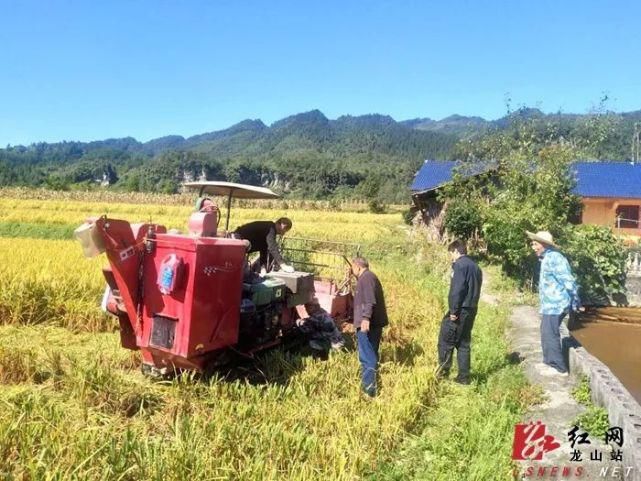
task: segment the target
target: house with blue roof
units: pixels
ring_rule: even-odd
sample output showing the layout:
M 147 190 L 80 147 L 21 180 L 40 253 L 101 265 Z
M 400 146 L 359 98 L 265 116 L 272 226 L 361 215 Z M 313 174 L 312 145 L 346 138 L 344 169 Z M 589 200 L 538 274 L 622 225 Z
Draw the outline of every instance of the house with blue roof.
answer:
M 637 163 L 609 161 L 576 162 L 570 166 L 576 178 L 575 193 L 581 197 L 583 207 L 582 212 L 581 223 L 609 226 L 624 234 L 641 235 L 640 217 L 641 201 L 641 164 Z M 422 212 L 425 222 L 429 225 L 433 223 L 439 224 L 442 219 L 442 203 L 438 201 L 438 191 L 452 179 L 456 170 L 464 177 L 477 175 L 492 169 L 494 164 L 478 164 L 478 168 L 472 167 L 459 168 L 463 164 L 453 161 L 438 161 L 426 160 L 421 168 L 416 174 L 411 187 L 413 203 Z
M 641 164 L 637 163 L 604 161 L 602 162 L 575 162 L 572 167 L 576 176 L 577 184 L 575 188 L 575 193 L 581 196 L 583 207 L 581 222 L 587 224 L 592 224 L 610 226 L 625 234 L 641 235 L 640 224 L 641 190 Z

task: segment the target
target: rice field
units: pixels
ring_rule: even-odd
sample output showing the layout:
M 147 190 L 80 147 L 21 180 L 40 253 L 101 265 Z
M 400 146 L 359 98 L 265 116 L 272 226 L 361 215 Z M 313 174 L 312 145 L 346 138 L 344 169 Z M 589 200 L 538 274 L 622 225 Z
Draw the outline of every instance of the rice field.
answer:
M 292 236 L 359 242 L 384 286 L 390 317 L 381 348 L 381 395 L 372 402 L 364 401 L 359 394 L 359 365 L 355 351 L 335 353 L 326 360 L 276 349 L 260 358 L 250 377 L 201 379 L 186 375 L 164 382 L 153 382 L 140 374 L 137 354 L 120 348 L 115 320 L 100 313 L 98 306 L 104 286 L 100 269 L 105 258 L 84 259 L 79 245 L 68 236 L 87 216 L 105 214 L 111 217 L 160 223 L 170 228 L 184 229 L 191 208 L 187 205 L 164 205 L 136 198 L 136 203 L 57 198 L 31 199 L 0 191 L 0 479 L 20 480 L 357 480 L 373 474 L 415 432 L 427 409 L 438 402 L 441 391 L 434 378 L 436 333 L 443 309 L 447 279 L 447 261 L 442 249 L 408 237 L 400 215 L 293 209 L 239 208 L 232 211 L 231 228 L 251 220 L 272 219 L 285 215 L 293 220 Z

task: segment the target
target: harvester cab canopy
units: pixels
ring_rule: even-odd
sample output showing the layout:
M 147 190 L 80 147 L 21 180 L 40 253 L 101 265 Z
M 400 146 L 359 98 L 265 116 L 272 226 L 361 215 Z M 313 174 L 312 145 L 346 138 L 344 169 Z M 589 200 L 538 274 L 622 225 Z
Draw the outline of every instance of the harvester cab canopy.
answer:
M 188 188 L 198 190 L 200 198 L 206 195 L 213 196 L 222 196 L 227 197 L 227 211 L 225 231 L 229 231 L 229 224 L 231 204 L 232 198 L 247 199 L 276 199 L 281 197 L 267 188 L 243 184 L 220 181 L 199 181 L 197 182 L 189 182 L 182 184 Z

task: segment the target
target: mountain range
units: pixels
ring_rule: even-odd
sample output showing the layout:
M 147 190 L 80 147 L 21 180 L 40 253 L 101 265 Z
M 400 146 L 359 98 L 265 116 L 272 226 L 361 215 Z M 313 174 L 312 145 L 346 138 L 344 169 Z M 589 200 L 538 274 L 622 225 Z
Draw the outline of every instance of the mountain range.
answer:
M 43 186 L 62 189 L 87 188 L 100 184 L 117 189 L 174 192 L 182 181 L 198 178 L 235 181 L 266 185 L 279 189 L 292 196 L 323 198 L 330 196 L 377 196 L 389 201 L 407 198 L 407 184 L 424 159 L 451 159 L 457 156 L 457 146 L 461 140 L 471 140 L 500 131 L 519 118 L 562 124 L 568 132 L 585 124 L 592 115 L 554 113 L 546 114 L 537 109 L 521 109 L 497 120 L 486 120 L 480 117 L 453 115 L 440 120 L 425 118 L 396 121 L 390 116 L 377 114 L 354 116 L 347 115 L 331 120 L 318 110 L 293 115 L 267 125 L 258 119 L 245 120 L 226 129 L 187 137 L 169 135 L 141 143 L 132 137 L 86 142 L 35 143 L 28 146 L 8 146 L 0 151 L 0 184 Z M 620 133 L 604 153 L 612 160 L 623 160 L 629 155 L 633 124 L 641 120 L 641 110 L 613 115 Z

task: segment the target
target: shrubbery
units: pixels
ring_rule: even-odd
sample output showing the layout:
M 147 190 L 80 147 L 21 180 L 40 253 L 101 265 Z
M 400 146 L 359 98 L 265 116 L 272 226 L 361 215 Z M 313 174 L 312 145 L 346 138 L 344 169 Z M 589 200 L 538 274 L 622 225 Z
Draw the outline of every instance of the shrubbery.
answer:
M 386 212 L 386 207 L 384 203 L 378 199 L 370 199 L 368 202 L 368 206 L 369 212 L 377 214 L 381 214 Z
M 570 166 L 574 160 L 590 155 L 561 139 L 548 136 L 549 130 L 538 130 L 531 123 L 517 123 L 509 130 L 483 138 L 471 144 L 465 158 L 473 158 L 475 162 L 491 160 L 495 164 L 490 172 L 473 178 L 456 176 L 451 185 L 444 190 L 443 198 L 448 204 L 444 222 L 447 233 L 468 240 L 477 230 L 481 236 L 490 258 L 500 263 L 507 274 L 517 279 L 524 285 L 534 284 L 538 263 L 530 247 L 525 231 L 549 230 L 558 241 L 574 267 L 584 297 L 596 303 L 606 303 L 624 292 L 626 251 L 609 228 L 593 226 L 572 226 L 571 221 L 577 218 L 580 211 L 580 198 L 573 193 L 575 182 Z
M 470 238 L 476 233 L 480 231 L 482 227 L 482 216 L 478 203 L 465 199 L 452 199 L 447 205 L 444 217 L 444 226 L 447 232 L 456 237 L 466 240 Z
M 418 211 L 419 210 L 415 207 L 410 207 L 402 212 L 402 216 L 404 223 L 408 225 L 412 225 L 414 219 Z
M 582 302 L 592 304 L 608 304 L 610 300 L 619 302 L 625 292 L 625 264 L 627 257 L 627 253 L 621 241 L 614 236 L 611 229 L 607 227 L 587 225 L 569 227 L 560 241 L 563 250 L 567 255 L 579 282 Z

